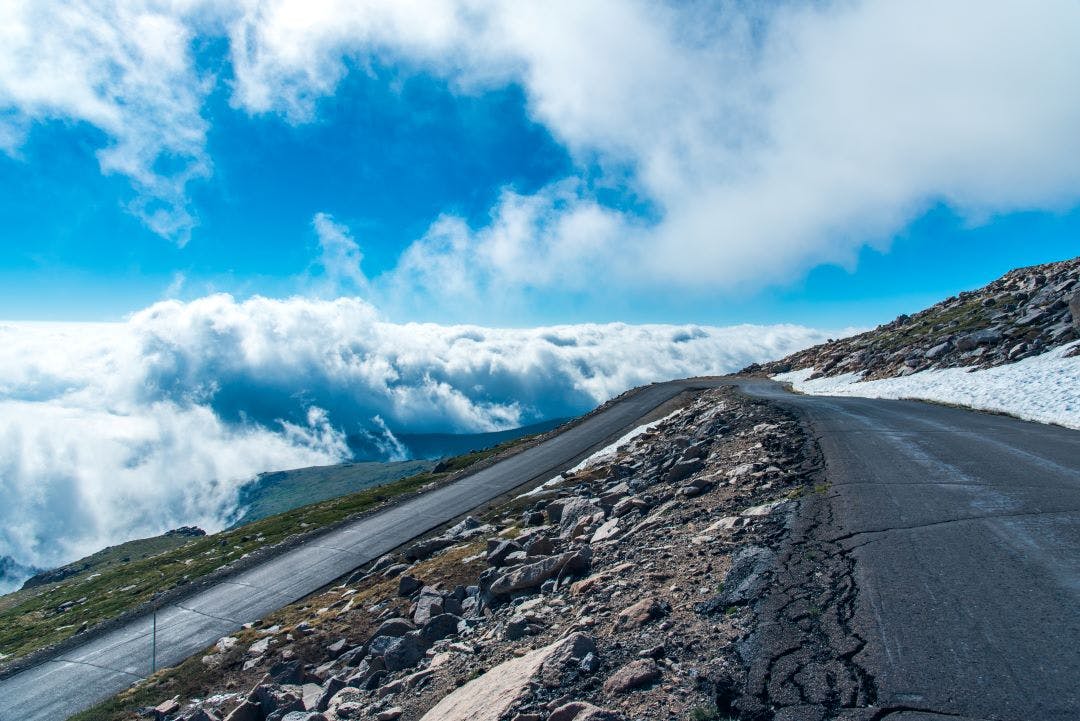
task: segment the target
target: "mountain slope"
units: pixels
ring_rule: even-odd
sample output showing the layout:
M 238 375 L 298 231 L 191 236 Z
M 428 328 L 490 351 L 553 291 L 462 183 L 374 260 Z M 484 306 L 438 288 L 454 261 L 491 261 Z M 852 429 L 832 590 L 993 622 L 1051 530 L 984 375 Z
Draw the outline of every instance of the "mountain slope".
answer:
M 772 374 L 814 368 L 809 379 L 857 372 L 863 380 L 904 376 L 927 370 L 957 367 L 987 369 L 1034 356 L 1080 339 L 1080 257 L 1069 260 L 1014 270 L 980 289 L 958 294 L 912 316 L 902 315 L 891 322 L 861 334 L 821 344 L 793 354 L 781 360 L 744 369 Z
M 1014 415 L 1021 418 L 1080 428 L 1080 262 L 1080 258 L 1015 270 L 978 290 L 959 294 L 910 317 L 906 315 L 866 333 L 816 346 L 776 362 L 748 368 L 744 372 L 763 372 L 808 394 L 922 399 Z

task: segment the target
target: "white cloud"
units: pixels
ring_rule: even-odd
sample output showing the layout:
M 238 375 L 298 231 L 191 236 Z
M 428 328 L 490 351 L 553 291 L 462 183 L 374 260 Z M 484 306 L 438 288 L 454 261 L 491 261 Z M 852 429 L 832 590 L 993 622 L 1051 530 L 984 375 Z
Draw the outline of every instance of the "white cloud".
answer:
M 136 192 L 129 208 L 155 232 L 183 244 L 195 223 L 186 194 L 190 181 L 209 175 L 211 164 L 204 147 L 208 124 L 199 113 L 210 84 L 195 71 L 189 45 L 195 32 L 185 14 L 193 3 L 144 0 L 133 2 L 39 2 L 35 0 L 13 0 L 0 6 L 0 148 L 16 154 L 33 122 L 57 120 L 83 122 L 107 134 L 110 142 L 97 153 L 102 172 L 128 176 Z
M 241 302 L 223 294 L 187 302 L 163 301 L 118 324 L 0 324 L 0 498 L 0 553 L 28 565 L 47 566 L 64 562 L 109 544 L 193 522 L 211 531 L 222 526 L 235 509 L 237 488 L 261 471 L 335 462 L 348 457 L 344 434 L 371 431 L 391 456 L 403 452 L 389 431 L 485 431 L 579 413 L 629 387 L 661 379 L 725 372 L 758 360 L 780 356 L 824 339 L 821 333 L 795 326 L 752 327 L 585 325 L 517 330 L 384 322 L 374 308 L 361 300 L 253 299 Z
M 327 295 L 365 295 L 368 288 L 368 281 L 361 268 L 363 256 L 359 246 L 351 236 L 347 227 L 334 221 L 332 217 L 324 213 L 317 213 L 313 220 L 313 224 L 319 244 L 319 256 L 316 264 L 322 273 L 319 284 Z
M 279 113 L 294 124 L 319 120 L 319 99 L 332 95 L 347 72 L 376 61 L 442 77 L 460 93 L 513 82 L 523 86 L 531 115 L 572 151 L 585 178 L 639 197 L 655 211 L 646 219 L 598 204 L 589 185 L 572 177 L 528 197 L 506 192 L 488 226 L 469 228 L 453 217 L 441 218 L 404 256 L 390 282 L 446 297 L 453 291 L 487 305 L 514 286 L 560 291 L 582 287 L 589 264 L 602 264 L 608 287 L 655 289 L 674 283 L 709 291 L 787 282 L 820 262 L 851 263 L 866 242 L 885 248 L 893 235 L 932 204 L 944 202 L 974 222 L 1015 210 L 1056 210 L 1075 206 L 1080 195 L 1080 95 L 1074 91 L 1080 74 L 1080 6 L 1072 0 L 841 1 L 821 3 L 671 3 L 613 0 L 506 3 L 487 0 L 238 0 L 234 2 L 30 3 L 7 4 L 0 20 L 0 104 L 9 109 L 0 122 L 0 144 L 17 153 L 18 136 L 36 119 L 72 118 L 94 124 L 113 139 L 101 155 L 103 169 L 131 176 L 143 200 L 140 211 L 159 232 L 182 236 L 192 223 L 184 196 L 188 181 L 209 171 L 201 106 L 212 78 L 202 79 L 191 62 L 191 39 L 206 36 L 228 38 L 232 68 L 232 103 L 247 113 Z M 467 268 L 450 289 L 436 267 Z M 179 159 L 179 171 L 160 170 L 161 158 Z
M 600 207 L 583 184 L 566 180 L 527 198 L 507 191 L 487 226 L 469 229 L 460 218 L 443 217 L 405 253 L 391 282 L 442 297 L 457 294 L 483 304 L 505 296 L 508 287 L 576 289 L 598 261 L 605 269 L 605 285 L 656 290 L 674 282 L 702 290 L 787 282 L 818 263 L 851 263 L 862 245 L 887 246 L 889 238 L 933 204 L 943 201 L 974 222 L 1015 210 L 1060 210 L 1080 200 L 1080 96 L 1073 91 L 1080 77 L 1080 6 L 1073 2 L 878 1 L 712 7 L 641 2 L 498 3 L 458 1 L 424 3 L 432 22 L 402 3 L 318 4 L 267 1 L 240 22 L 250 63 L 238 62 L 242 90 L 237 101 L 259 111 L 277 107 L 294 117 L 310 117 L 315 99 L 333 92 L 346 61 L 379 56 L 441 74 L 460 87 L 516 81 L 524 85 L 531 112 L 582 161 L 633 172 L 615 177 L 656 205 L 660 220 L 646 228 L 635 216 Z

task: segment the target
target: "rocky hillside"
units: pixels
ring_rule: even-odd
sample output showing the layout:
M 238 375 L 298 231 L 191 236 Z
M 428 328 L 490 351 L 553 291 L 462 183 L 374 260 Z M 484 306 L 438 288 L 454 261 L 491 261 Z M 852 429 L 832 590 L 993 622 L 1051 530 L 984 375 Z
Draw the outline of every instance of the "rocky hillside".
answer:
M 721 389 L 707 392 L 564 476 L 364 567 L 339 584 L 229 636 L 177 667 L 160 673 L 77 719 L 136 719 L 141 714 L 169 721 L 333 721 L 339 719 L 451 721 L 597 721 L 623 719 L 708 719 L 765 717 L 786 704 L 806 705 L 795 671 L 783 676 L 770 661 L 765 672 L 755 673 L 755 603 L 764 593 L 795 497 L 815 491 L 819 455 L 797 421 L 779 410 Z M 820 710 L 868 703 L 860 680 L 840 662 L 821 670 Z
M 816 369 L 812 378 L 858 372 L 867 380 L 909 375 L 923 370 L 954 367 L 990 368 L 1037 355 L 1080 338 L 1080 257 L 1070 260 L 1014 270 L 983 288 L 954 296 L 912 316 L 903 315 L 869 332 L 815 346 L 772 363 L 748 367 L 744 372 L 780 373 L 807 368 Z

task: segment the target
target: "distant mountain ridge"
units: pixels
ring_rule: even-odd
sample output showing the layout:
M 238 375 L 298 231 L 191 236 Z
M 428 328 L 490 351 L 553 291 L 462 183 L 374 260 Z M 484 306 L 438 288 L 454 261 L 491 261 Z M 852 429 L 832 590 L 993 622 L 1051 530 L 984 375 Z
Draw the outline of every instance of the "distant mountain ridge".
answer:
M 775 374 L 804 369 L 814 369 L 809 379 L 855 373 L 867 380 L 905 376 L 925 370 L 958 367 L 985 369 L 1032 357 L 1080 339 L 1080 257 L 1074 259 L 1013 270 L 978 290 L 963 292 L 913 315 L 903 315 L 868 332 L 814 346 L 776 361 L 748 366 L 742 372 Z

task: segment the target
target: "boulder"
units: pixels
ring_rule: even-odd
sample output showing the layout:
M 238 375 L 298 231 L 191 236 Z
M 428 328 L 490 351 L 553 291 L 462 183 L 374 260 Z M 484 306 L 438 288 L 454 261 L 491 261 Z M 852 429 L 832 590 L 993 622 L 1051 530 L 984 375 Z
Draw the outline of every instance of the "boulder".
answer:
M 654 682 L 661 677 L 661 670 L 652 658 L 632 661 L 619 669 L 606 680 L 603 686 L 605 693 L 612 695 L 619 695 Z
M 431 618 L 424 625 L 420 632 L 423 640 L 429 645 L 436 641 L 444 639 L 454 635 L 458 632 L 459 624 L 462 620 L 459 616 L 447 613 L 438 615 Z
M 1069 311 L 1071 316 L 1073 328 L 1080 335 L 1080 292 L 1076 292 L 1071 297 L 1068 302 Z
M 421 637 L 419 632 L 411 632 L 403 636 L 395 639 L 385 651 L 382 656 L 387 671 L 392 673 L 401 670 L 412 667 L 424 657 L 427 646 Z
M 322 692 L 312 708 L 318 711 L 323 711 L 327 710 L 331 699 L 342 689 L 346 687 L 346 682 L 338 676 L 332 676 L 322 685 Z
M 244 699 L 225 719 L 225 721 L 261 721 L 263 717 L 260 706 L 258 703 L 249 699 Z
M 681 461 L 673 465 L 668 471 L 665 477 L 665 481 L 673 484 L 678 483 L 701 470 L 704 466 L 704 462 L 698 458 L 694 458 Z
M 402 636 L 411 631 L 416 630 L 416 626 L 412 622 L 404 618 L 397 617 L 388 619 L 381 624 L 372 635 L 372 639 L 380 636 L 397 637 Z
M 528 633 L 529 627 L 528 619 L 524 616 L 519 614 L 511 617 L 507 622 L 504 632 L 504 638 L 511 641 L 518 640 L 525 637 Z
M 543 558 L 532 563 L 519 567 L 497 577 L 491 585 L 489 591 L 494 596 L 507 595 L 516 591 L 539 587 L 545 581 L 555 576 L 564 569 L 575 573 L 587 569 L 591 555 L 589 548 L 576 552 L 570 552 Z
M 598 506 L 586 498 L 576 497 L 567 500 L 562 509 L 559 521 L 560 537 L 566 538 L 571 536 L 578 527 L 582 520 L 598 512 Z
M 281 715 L 293 711 L 306 711 L 303 702 L 302 693 L 296 693 L 291 688 L 270 684 L 263 684 L 256 688 L 252 699 L 258 703 L 264 718 L 278 711 L 282 711 Z
M 436 553 L 454 544 L 456 539 L 448 536 L 439 536 L 434 538 L 424 539 L 419 541 L 408 548 L 404 554 L 405 558 L 410 561 L 419 561 L 428 559 Z
M 492 549 L 488 551 L 486 558 L 488 564 L 492 566 L 499 567 L 506 565 L 507 556 L 515 552 L 524 550 L 520 544 L 512 540 L 501 540 L 496 543 Z
M 179 703 L 176 699 L 171 699 L 161 703 L 150 709 L 150 714 L 156 719 L 162 719 L 179 711 L 181 707 Z
M 431 587 L 424 587 L 416 603 L 416 609 L 413 615 L 413 622 L 418 626 L 422 626 L 427 623 L 432 617 L 443 614 L 443 596 L 435 589 Z
M 185 721 L 221 721 L 219 716 L 214 712 L 210 710 L 201 708 L 196 708 L 189 716 L 185 717 Z
M 408 597 L 423 587 L 423 583 L 418 579 L 410 575 L 402 575 L 399 580 L 398 595 L 402 597 Z
M 457 689 L 445 697 L 422 717 L 420 721 L 500 721 L 519 700 L 529 693 L 537 678 L 543 673 L 545 665 L 557 658 L 561 658 L 576 645 L 581 645 L 580 634 L 573 634 L 554 643 L 503 663 Z
M 947 353 L 951 346 L 950 342 L 946 341 L 938 344 L 925 351 L 923 355 L 926 359 L 933 360 L 939 358 Z

